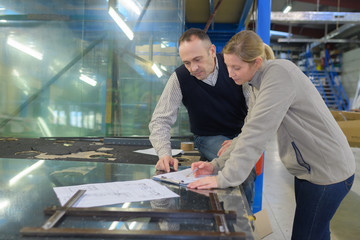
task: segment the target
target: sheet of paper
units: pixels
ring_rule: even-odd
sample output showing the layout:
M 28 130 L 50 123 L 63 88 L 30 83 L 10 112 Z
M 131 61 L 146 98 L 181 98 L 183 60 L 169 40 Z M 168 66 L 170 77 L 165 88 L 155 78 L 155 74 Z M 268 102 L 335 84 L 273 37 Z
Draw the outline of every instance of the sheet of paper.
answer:
M 139 153 L 152 155 L 157 156 L 156 152 L 154 148 L 151 148 L 147 149 L 133 151 Z M 184 152 L 184 151 L 180 149 L 172 149 L 172 156 L 173 156 L 177 155 L 181 153 L 182 155 Z
M 190 168 L 188 168 L 180 171 L 179 171 L 162 174 L 157 175 L 153 177 L 154 180 L 158 180 L 168 182 L 170 182 L 181 185 L 186 185 L 190 183 L 210 175 L 206 175 L 198 176 L 196 179 L 192 173 L 192 169 Z
M 142 180 L 116 182 L 89 184 L 61 187 L 54 187 L 54 190 L 62 206 L 76 193 L 76 191 L 81 189 L 86 190 L 84 195 L 73 207 L 90 207 L 103 206 L 128 202 L 135 202 L 153 200 L 157 199 L 179 197 L 179 196 L 164 186 L 151 179 L 144 179 Z

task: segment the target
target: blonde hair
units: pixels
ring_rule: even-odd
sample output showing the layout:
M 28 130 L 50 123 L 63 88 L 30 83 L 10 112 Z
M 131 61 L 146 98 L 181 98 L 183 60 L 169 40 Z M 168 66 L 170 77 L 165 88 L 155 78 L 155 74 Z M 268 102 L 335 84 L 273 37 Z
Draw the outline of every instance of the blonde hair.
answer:
M 251 63 L 255 61 L 259 57 L 270 60 L 275 58 L 273 50 L 266 44 L 262 40 L 255 32 L 248 30 L 243 30 L 233 36 L 225 46 L 222 51 L 222 53 L 227 54 L 234 54 L 238 57 L 245 62 Z

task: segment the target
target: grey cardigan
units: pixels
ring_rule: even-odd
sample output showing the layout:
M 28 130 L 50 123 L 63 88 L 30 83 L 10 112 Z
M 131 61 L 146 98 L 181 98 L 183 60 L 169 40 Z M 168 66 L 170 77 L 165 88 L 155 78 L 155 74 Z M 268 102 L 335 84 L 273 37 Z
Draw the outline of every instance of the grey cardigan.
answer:
M 222 155 L 211 162 L 217 174 L 217 183 L 220 188 L 239 185 L 246 179 L 254 165 L 264 151 L 267 143 L 276 133 L 279 149 L 279 153 L 281 160 L 289 172 L 300 179 L 305 179 L 315 184 L 324 185 L 336 183 L 344 180 L 355 173 L 355 160 L 346 138 L 313 84 L 303 72 L 294 64 L 287 60 L 264 61 L 249 83 L 252 87 L 249 106 L 249 111 L 242 132 Z

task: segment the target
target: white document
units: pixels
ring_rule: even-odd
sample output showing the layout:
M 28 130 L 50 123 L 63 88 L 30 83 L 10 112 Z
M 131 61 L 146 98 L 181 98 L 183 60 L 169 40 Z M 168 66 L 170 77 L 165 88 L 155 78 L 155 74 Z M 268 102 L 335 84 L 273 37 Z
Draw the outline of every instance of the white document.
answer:
M 161 174 L 154 176 L 153 177 L 154 180 L 165 181 L 163 182 L 168 182 L 180 185 L 186 185 L 190 183 L 210 175 L 201 175 L 196 178 L 194 176 L 192 173 L 192 169 L 190 168 L 189 168 L 179 171 L 162 174 Z
M 144 179 L 142 180 L 116 182 L 104 183 L 90 184 L 62 187 L 54 187 L 54 190 L 62 206 L 79 190 L 86 190 L 85 194 L 83 195 L 73 207 L 92 207 L 116 204 L 127 202 L 135 202 L 153 200 L 157 199 L 179 197 L 179 196 L 164 186 L 150 179 Z
M 152 155 L 157 156 L 156 152 L 154 148 L 151 148 L 147 149 L 133 151 L 139 153 Z M 172 156 L 173 156 L 177 155 L 181 153 L 182 155 L 184 152 L 184 151 L 180 149 L 172 149 Z

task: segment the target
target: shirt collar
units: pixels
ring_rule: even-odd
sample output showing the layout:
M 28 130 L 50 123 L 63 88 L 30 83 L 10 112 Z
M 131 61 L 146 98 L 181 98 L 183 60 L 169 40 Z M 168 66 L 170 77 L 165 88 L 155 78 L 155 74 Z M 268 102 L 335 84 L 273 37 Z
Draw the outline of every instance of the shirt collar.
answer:
M 215 59 L 216 64 L 213 72 L 205 79 L 203 81 L 213 86 L 215 85 L 218 77 L 219 66 L 217 56 L 215 57 L 216 61 Z

